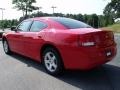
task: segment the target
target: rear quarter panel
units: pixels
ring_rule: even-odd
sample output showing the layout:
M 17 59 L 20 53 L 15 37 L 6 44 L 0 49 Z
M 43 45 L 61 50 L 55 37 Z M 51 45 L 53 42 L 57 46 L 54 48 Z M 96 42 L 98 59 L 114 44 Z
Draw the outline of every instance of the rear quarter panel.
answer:
M 66 30 L 56 30 L 53 29 L 49 30 L 49 31 L 45 33 L 45 37 L 44 38 L 46 43 L 52 44 L 53 45 L 57 48 L 61 55 L 61 57 L 63 60 L 65 68 L 66 68 L 72 65 L 68 65 L 73 63 L 73 61 L 72 63 L 71 58 L 75 57 L 74 56 L 70 56 L 72 52 L 73 53 L 75 53 L 71 51 L 76 51 L 78 47 L 78 41 L 77 43 L 78 39 L 78 34 L 71 33 L 70 31 Z M 71 63 L 70 62 L 71 60 Z

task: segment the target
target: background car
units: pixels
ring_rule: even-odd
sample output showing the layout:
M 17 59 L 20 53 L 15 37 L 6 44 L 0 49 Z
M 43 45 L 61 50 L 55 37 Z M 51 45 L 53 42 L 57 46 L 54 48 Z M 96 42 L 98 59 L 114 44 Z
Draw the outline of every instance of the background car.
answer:
M 95 29 L 92 27 L 80 21 L 74 20 L 69 18 L 57 17 L 39 17 L 37 18 L 33 18 L 25 20 L 19 24 L 16 28 L 13 27 L 11 32 L 4 33 L 2 38 L 4 50 L 6 54 L 10 54 L 13 52 L 26 56 L 35 60 L 39 62 L 43 62 L 45 68 L 48 73 L 54 75 L 60 74 L 63 70 L 64 69 L 71 69 L 88 70 L 94 68 L 107 62 L 111 60 L 115 57 L 116 53 L 116 44 L 114 40 L 114 37 L 113 32 L 109 31 L 103 31 L 99 29 Z

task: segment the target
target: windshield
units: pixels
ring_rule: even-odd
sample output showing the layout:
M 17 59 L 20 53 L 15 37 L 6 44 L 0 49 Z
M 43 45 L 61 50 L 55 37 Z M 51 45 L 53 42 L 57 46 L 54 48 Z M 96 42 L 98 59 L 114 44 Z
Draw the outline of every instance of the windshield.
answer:
M 58 22 L 66 27 L 66 28 L 71 29 L 84 28 L 93 28 L 91 26 L 84 23 L 80 21 L 68 18 L 54 17 L 52 17 L 53 20 Z

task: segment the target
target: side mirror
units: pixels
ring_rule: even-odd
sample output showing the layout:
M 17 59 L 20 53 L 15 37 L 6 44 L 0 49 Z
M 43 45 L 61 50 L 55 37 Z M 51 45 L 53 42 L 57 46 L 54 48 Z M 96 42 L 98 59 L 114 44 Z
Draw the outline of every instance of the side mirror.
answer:
M 16 27 L 14 26 L 12 26 L 11 29 L 11 31 L 16 31 Z

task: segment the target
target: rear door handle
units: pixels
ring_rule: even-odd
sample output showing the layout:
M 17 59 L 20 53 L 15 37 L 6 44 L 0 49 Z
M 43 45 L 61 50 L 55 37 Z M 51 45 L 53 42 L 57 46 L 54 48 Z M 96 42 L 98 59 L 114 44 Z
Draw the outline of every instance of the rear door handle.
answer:
M 40 38 L 42 38 L 42 36 L 37 36 Z

